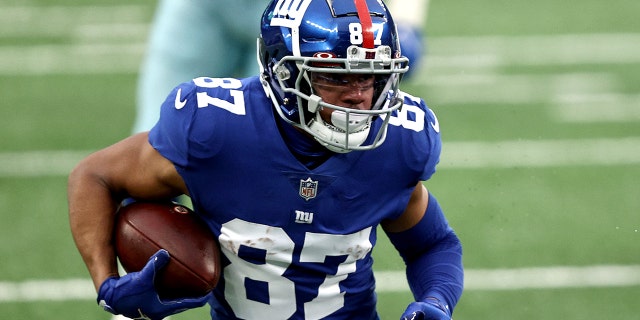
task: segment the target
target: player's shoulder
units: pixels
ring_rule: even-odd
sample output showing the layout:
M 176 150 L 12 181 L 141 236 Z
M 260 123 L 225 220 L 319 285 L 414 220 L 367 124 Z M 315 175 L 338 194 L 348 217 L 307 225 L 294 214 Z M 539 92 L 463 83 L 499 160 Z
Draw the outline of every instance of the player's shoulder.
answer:
M 421 98 L 405 92 L 400 92 L 403 100 L 403 105 L 399 110 L 395 112 L 389 123 L 393 126 L 398 127 L 403 132 L 407 134 L 412 133 L 418 136 L 422 136 L 426 134 L 428 136 L 439 136 L 440 132 L 440 124 L 434 111 L 428 107 L 425 101 Z
M 260 109 L 269 109 L 258 107 L 264 104 L 265 95 L 257 77 L 243 79 L 200 77 L 180 84 L 173 89 L 163 104 L 159 122 L 155 125 L 154 136 L 170 137 L 170 140 L 181 141 L 175 145 L 189 145 L 190 149 L 181 150 L 182 154 L 196 154 L 200 157 L 215 155 L 216 146 L 221 146 L 227 137 L 231 136 L 235 139 L 245 139 L 244 133 L 257 131 L 252 129 L 258 119 L 263 118 Z M 257 89 L 262 90 L 261 94 L 255 93 Z
M 394 149 L 393 154 L 402 154 L 407 167 L 410 167 L 423 173 L 420 179 L 427 180 L 435 171 L 435 166 L 439 161 L 441 149 L 440 123 L 433 110 L 429 108 L 423 99 L 401 91 L 403 102 L 402 107 L 394 113 L 389 122 L 389 133 L 385 145 L 389 142 L 389 148 Z
M 242 79 L 201 77 L 193 79 L 191 82 L 184 84 L 186 97 L 189 101 L 186 108 L 191 108 L 186 114 L 192 114 L 192 128 L 202 127 L 205 132 L 210 132 L 211 125 L 219 127 L 223 130 L 245 130 L 254 125 L 256 119 L 264 119 L 266 110 L 271 110 L 263 107 L 268 101 L 258 76 Z
M 174 88 L 165 101 L 163 108 L 167 109 L 171 109 L 173 113 L 180 113 L 182 117 L 198 117 L 204 114 L 210 115 L 215 114 L 219 117 L 243 116 L 247 114 L 248 106 L 263 102 L 258 99 L 264 99 L 265 95 L 261 85 L 257 76 L 243 79 L 227 78 L 199 77 L 180 84 Z

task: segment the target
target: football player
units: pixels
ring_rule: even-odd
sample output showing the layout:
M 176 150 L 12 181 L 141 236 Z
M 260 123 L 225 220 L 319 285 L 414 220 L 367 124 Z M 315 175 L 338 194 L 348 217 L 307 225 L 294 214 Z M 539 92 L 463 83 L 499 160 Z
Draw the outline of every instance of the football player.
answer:
M 98 293 L 98 303 L 107 311 L 129 317 L 157 319 L 209 303 L 212 319 L 378 319 L 372 253 L 380 225 L 406 263 L 406 275 L 415 299 L 399 318 L 449 320 L 463 289 L 462 251 L 460 241 L 449 225 L 436 198 L 422 184 L 434 174 L 441 147 L 439 120 L 422 99 L 400 92 L 399 83 L 409 60 L 401 55 L 394 22 L 385 5 L 379 0 L 328 1 L 324 0 L 272 0 L 260 20 L 261 31 L 257 47 L 260 75 L 242 79 L 199 77 L 174 87 L 162 105 L 160 119 L 151 131 L 133 135 L 82 160 L 70 174 L 68 190 L 71 231 Z M 181 194 L 189 194 L 195 211 L 217 237 L 223 254 L 223 274 L 217 287 L 208 296 L 162 301 L 153 286 L 153 275 L 171 259 L 167 251 L 158 251 L 141 271 L 119 276 L 112 241 L 115 210 L 123 199 L 130 197 L 143 200 L 171 198 Z
M 159 108 L 164 98 L 164 94 L 180 83 L 199 76 L 221 76 L 244 77 L 252 75 L 258 67 L 255 57 L 255 39 L 260 31 L 257 23 L 268 1 L 264 0 L 159 0 L 152 24 L 146 52 L 139 74 L 136 102 L 136 116 L 133 127 L 134 133 L 150 130 L 159 117 Z M 391 0 L 390 4 L 398 29 L 403 55 L 409 58 L 411 65 L 410 71 L 405 76 L 412 74 L 419 65 L 425 46 L 422 30 L 425 25 L 429 0 Z

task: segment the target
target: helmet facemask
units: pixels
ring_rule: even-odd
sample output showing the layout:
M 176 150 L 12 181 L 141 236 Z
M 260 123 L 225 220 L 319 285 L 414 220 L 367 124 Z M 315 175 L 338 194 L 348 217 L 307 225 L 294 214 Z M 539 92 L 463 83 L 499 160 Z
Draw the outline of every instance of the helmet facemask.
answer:
M 308 133 L 324 146 L 335 152 L 344 153 L 354 150 L 367 150 L 375 148 L 382 144 L 386 137 L 389 115 L 402 106 L 398 87 L 401 74 L 407 71 L 407 58 L 392 59 L 390 55 L 391 51 L 388 46 L 380 46 L 374 49 L 366 49 L 352 45 L 347 50 L 347 58 L 303 57 L 285 56 L 273 66 L 272 74 L 277 78 L 279 89 L 284 93 L 296 96 L 299 121 L 291 121 L 277 108 L 278 112 L 290 123 Z M 338 106 L 324 101 L 314 88 L 320 78 L 326 82 L 338 82 L 346 75 L 363 75 L 364 80 L 371 76 L 371 81 L 365 85 L 373 88 L 374 92 L 370 110 L 361 110 Z M 336 83 L 336 90 L 362 90 L 361 83 Z M 364 144 L 370 134 L 372 124 L 379 116 L 383 122 L 368 144 Z M 324 108 L 333 109 L 330 122 L 323 119 L 319 111 Z M 292 82 L 291 69 L 294 65 L 297 70 L 294 86 L 290 87 Z M 376 57 L 371 60 L 366 57 Z

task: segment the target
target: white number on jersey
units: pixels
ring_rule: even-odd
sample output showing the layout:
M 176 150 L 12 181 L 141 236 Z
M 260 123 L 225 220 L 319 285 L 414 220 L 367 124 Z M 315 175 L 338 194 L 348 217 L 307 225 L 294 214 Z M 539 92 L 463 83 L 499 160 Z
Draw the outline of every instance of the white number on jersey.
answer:
M 404 104 L 400 110 L 396 111 L 396 114 L 391 116 L 389 123 L 390 125 L 399 126 L 413 131 L 420 132 L 424 130 L 425 122 L 425 112 L 416 105 Z M 410 99 L 415 102 L 420 103 L 420 99 L 403 92 L 402 94 Z M 408 114 L 413 113 L 416 119 L 414 120 L 409 119 Z
M 295 244 L 282 228 L 248 222 L 240 219 L 235 219 L 223 224 L 219 241 L 222 250 L 231 263 L 224 269 L 225 289 L 225 296 L 237 317 L 248 319 L 287 319 L 296 312 L 295 284 L 283 275 L 292 263 Z M 344 304 L 344 297 L 340 290 L 339 283 L 347 278 L 349 274 L 356 271 L 356 261 L 364 258 L 372 248 L 370 241 L 371 227 L 352 234 L 345 235 L 306 233 L 302 250 L 299 259 L 299 263 L 324 263 L 327 256 L 347 256 L 346 260 L 338 266 L 336 274 L 328 274 L 318 289 L 318 296 L 304 304 L 305 319 L 321 319 L 340 309 Z M 268 284 L 269 305 L 248 299 L 246 289 L 244 285 L 247 280 L 260 281 Z M 266 251 L 265 263 L 256 263 L 244 260 L 239 254 L 242 246 Z
M 215 106 L 221 108 L 238 115 L 245 115 L 246 113 L 244 98 L 242 90 L 234 90 L 241 87 L 241 83 L 240 80 L 231 78 L 218 78 L 200 77 L 193 80 L 197 86 L 205 88 L 218 88 L 229 89 L 231 97 L 231 101 L 224 100 L 216 97 L 211 97 L 205 92 L 197 92 L 197 96 L 198 108 L 204 108 L 210 106 Z

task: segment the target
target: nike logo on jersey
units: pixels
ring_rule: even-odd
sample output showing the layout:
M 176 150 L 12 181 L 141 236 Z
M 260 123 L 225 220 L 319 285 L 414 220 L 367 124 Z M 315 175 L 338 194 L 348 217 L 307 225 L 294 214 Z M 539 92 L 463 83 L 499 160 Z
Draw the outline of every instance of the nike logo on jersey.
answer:
M 434 119 L 434 122 L 430 122 L 430 124 L 436 133 L 439 133 L 440 129 L 439 127 L 439 123 L 437 118 L 434 112 L 430 109 L 429 110 L 429 111 L 432 115 Z
M 181 88 L 179 88 L 176 94 L 175 100 L 174 104 L 176 109 L 180 110 L 181 109 L 186 105 L 187 99 L 183 100 L 182 102 L 181 97 Z

